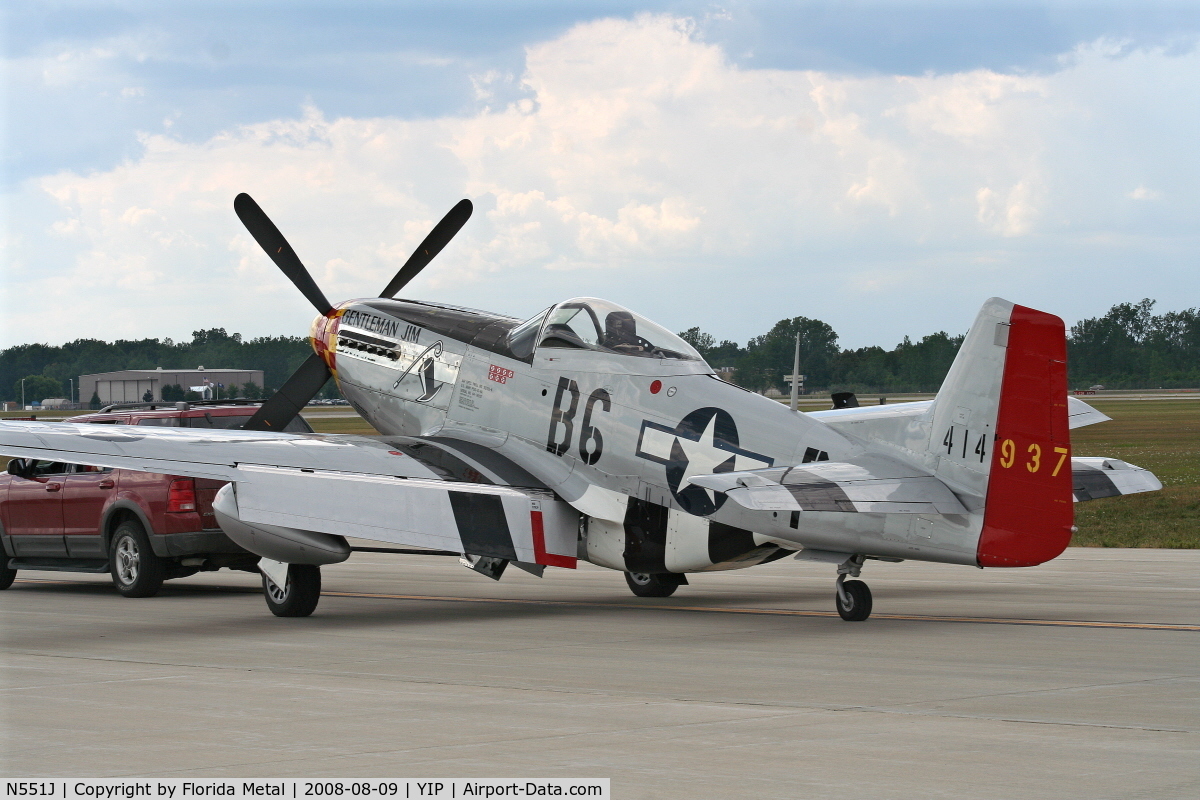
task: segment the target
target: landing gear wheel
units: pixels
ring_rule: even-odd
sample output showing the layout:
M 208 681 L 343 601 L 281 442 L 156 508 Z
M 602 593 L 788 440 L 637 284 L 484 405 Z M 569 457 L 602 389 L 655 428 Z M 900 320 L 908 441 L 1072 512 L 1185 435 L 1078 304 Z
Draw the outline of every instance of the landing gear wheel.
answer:
M 625 578 L 630 589 L 638 597 L 669 597 L 675 592 L 679 585 L 677 581 L 664 580 L 664 577 L 657 574 L 645 573 L 625 572 Z
M 110 547 L 110 572 L 115 586 L 123 596 L 132 598 L 153 596 L 158 593 L 166 577 L 167 565 L 165 561 L 154 554 L 147 535 L 139 522 L 127 521 L 119 525 L 113 535 Z
M 8 566 L 9 558 L 6 553 L 0 552 L 0 591 L 10 587 L 14 581 L 18 570 L 13 569 Z
M 319 565 L 291 564 L 288 568 L 288 574 L 285 586 L 281 588 L 263 573 L 262 580 L 265 600 L 269 608 L 274 615 L 282 617 L 304 617 L 312 614 L 316 607 L 320 598 L 321 586 L 321 575 Z
M 844 581 L 839 579 L 837 589 L 835 593 L 837 610 L 842 619 L 846 621 L 864 621 L 869 617 L 872 610 L 872 596 L 868 585 L 861 581 L 855 580 Z

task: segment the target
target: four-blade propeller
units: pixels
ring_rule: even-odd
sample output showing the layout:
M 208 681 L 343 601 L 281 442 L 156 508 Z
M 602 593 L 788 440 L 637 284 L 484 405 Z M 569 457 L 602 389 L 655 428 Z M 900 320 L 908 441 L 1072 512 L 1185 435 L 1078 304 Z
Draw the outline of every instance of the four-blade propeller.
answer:
M 234 210 L 247 229 L 272 260 L 322 315 L 329 315 L 334 309 L 283 235 L 253 199 L 245 192 L 235 197 Z M 262 405 L 243 428 L 250 430 L 283 430 L 321 390 L 331 375 L 330 371 L 323 358 L 314 352 L 288 379 L 278 391 Z M 474 206 L 465 198 L 454 206 L 434 228 L 386 286 L 380 297 L 391 298 L 420 273 L 464 225 L 471 215 Z

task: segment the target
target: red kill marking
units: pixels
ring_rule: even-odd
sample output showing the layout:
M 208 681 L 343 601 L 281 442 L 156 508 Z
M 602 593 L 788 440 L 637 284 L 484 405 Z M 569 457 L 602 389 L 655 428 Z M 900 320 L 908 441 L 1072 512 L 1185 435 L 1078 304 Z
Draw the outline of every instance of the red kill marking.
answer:
M 495 365 L 489 365 L 488 379 L 497 383 L 506 384 L 507 380 L 515 375 L 514 371 Z
M 650 386 L 650 391 L 652 394 L 656 394 L 660 392 L 662 388 L 662 382 L 659 380 L 654 380 Z

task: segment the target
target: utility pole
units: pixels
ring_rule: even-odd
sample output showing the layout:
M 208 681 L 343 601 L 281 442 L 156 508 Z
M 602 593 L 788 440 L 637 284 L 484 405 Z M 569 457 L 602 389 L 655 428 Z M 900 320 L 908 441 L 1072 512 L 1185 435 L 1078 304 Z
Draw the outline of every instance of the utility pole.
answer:
M 21 378 L 21 405 L 23 411 L 25 408 L 25 378 Z
M 75 403 L 74 396 L 74 388 L 73 377 L 69 379 L 69 390 L 68 403 L 73 405 Z
M 796 336 L 796 340 L 793 370 L 791 384 L 790 407 L 793 412 L 798 411 L 798 388 L 800 377 L 799 373 L 800 359 L 800 335 L 798 331 Z

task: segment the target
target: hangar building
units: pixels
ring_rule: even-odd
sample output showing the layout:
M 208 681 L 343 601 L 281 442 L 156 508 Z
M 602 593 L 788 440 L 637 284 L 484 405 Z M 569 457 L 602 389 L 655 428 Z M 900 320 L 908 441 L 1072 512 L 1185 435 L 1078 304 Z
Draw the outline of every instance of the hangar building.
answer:
M 251 382 L 261 387 L 265 384 L 263 370 L 207 369 L 202 366 L 189 370 L 165 370 L 161 367 L 154 370 L 127 370 L 79 376 L 79 400 L 86 404 L 95 392 L 103 404 L 142 401 L 146 391 L 151 392 L 153 401 L 162 401 L 162 387 L 176 384 L 187 390 L 195 387 L 210 386 L 215 389 L 218 384 L 229 387 Z

